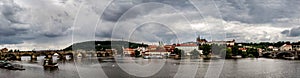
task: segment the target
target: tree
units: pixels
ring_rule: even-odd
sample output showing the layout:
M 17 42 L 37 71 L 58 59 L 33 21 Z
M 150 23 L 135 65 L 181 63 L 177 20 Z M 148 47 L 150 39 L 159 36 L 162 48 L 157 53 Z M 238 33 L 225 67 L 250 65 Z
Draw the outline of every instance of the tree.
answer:
M 140 51 L 136 50 L 135 51 L 135 57 L 140 57 Z
M 245 58 L 249 55 L 248 54 L 246 51 L 242 51 L 242 57 Z
M 177 48 L 174 49 L 174 54 L 180 55 L 179 56 L 180 58 L 183 54 L 184 56 L 184 51 Z
M 13 50 L 9 50 L 8 52 L 13 52 Z
M 243 54 L 240 52 L 242 51 L 239 51 L 237 46 L 233 46 L 232 49 L 232 55 L 234 56 Z
M 231 58 L 232 56 L 232 52 L 231 48 L 227 48 L 226 53 L 226 58 Z
M 198 49 L 203 50 L 203 55 L 207 56 L 208 55 L 211 53 L 211 46 L 207 44 L 205 44 L 198 47 L 200 48 Z
M 258 49 L 250 48 L 248 49 L 247 50 L 248 55 L 249 57 L 253 56 L 251 57 L 259 57 L 259 54 L 257 50 Z M 250 55 L 251 55 L 252 56 L 250 56 Z

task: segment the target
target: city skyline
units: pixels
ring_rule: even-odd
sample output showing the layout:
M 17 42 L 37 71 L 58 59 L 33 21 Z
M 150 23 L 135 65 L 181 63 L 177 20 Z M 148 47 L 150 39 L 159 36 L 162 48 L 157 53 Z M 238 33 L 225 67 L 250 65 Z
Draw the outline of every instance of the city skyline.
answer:
M 156 43 L 159 41 L 164 41 L 167 43 L 185 42 L 194 41 L 199 34 L 208 40 L 230 40 L 234 39 L 238 42 L 267 42 L 288 41 L 295 42 L 299 41 L 300 35 L 299 19 L 300 15 L 299 1 L 294 0 L 288 1 L 283 0 L 273 1 L 261 1 L 257 0 L 249 1 L 245 0 L 235 1 L 228 1 L 224 0 L 216 1 L 184 1 L 186 0 L 178 1 L 158 1 L 112 1 L 108 0 L 98 1 L 61 0 L 60 0 L 2 0 L 0 3 L 0 47 L 4 48 L 5 47 L 12 49 L 28 50 L 37 49 L 61 49 L 78 42 L 97 40 L 101 41 L 106 40 L 129 40 L 148 43 Z

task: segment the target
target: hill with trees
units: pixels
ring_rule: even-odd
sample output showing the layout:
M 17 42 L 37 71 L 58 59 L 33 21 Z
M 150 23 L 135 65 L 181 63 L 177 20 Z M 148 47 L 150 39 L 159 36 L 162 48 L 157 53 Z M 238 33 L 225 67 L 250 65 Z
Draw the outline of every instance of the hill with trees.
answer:
M 113 48 L 119 50 L 123 48 L 121 47 L 126 48 L 134 48 L 141 47 L 145 47 L 149 46 L 147 44 L 139 43 L 130 42 L 124 41 L 87 41 L 85 42 L 76 43 L 74 44 L 69 46 L 64 49 L 63 50 L 63 51 L 78 50 L 94 51 L 102 51 L 106 49 L 111 49 Z

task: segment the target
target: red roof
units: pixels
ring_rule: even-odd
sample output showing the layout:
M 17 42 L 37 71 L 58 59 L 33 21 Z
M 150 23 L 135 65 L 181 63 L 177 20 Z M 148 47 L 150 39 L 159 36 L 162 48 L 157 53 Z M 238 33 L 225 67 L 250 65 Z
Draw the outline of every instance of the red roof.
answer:
M 134 51 L 134 49 L 130 48 L 124 48 L 124 51 Z
M 187 43 L 189 44 L 185 43 L 183 44 L 177 44 L 177 46 L 197 46 L 197 44 L 191 43 Z

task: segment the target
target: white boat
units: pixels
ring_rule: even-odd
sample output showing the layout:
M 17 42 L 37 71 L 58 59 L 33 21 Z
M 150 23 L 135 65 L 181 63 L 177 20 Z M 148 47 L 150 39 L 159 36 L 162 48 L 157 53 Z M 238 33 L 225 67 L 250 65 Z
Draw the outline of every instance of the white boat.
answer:
M 160 54 L 153 54 L 149 55 L 143 56 L 144 59 L 162 59 L 164 57 Z
M 232 56 L 232 58 L 237 59 L 239 59 L 243 57 L 239 55 L 235 56 Z

